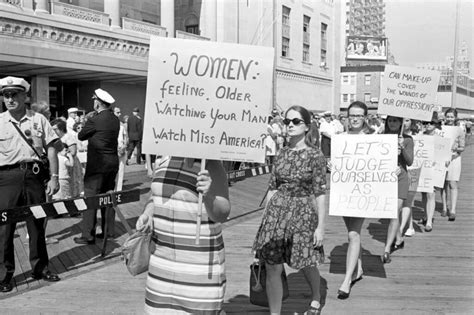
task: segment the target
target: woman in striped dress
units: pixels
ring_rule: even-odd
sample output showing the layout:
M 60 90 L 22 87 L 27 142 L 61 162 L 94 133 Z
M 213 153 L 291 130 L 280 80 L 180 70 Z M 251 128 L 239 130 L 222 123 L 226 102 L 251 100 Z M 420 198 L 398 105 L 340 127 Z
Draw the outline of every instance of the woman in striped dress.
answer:
M 227 178 L 221 162 L 208 160 L 204 171 L 200 171 L 200 160 L 166 157 L 156 163 L 151 189 L 152 194 L 143 214 L 137 220 L 137 230 L 153 229 L 153 240 L 156 244 L 156 249 L 150 258 L 149 271 L 146 283 L 145 314 L 220 314 L 222 309 L 226 283 L 224 263 L 224 246 L 220 223 L 225 221 L 230 211 L 230 204 L 228 194 Z M 196 222 L 198 207 L 198 191 L 203 194 L 202 216 L 199 245 L 196 245 Z

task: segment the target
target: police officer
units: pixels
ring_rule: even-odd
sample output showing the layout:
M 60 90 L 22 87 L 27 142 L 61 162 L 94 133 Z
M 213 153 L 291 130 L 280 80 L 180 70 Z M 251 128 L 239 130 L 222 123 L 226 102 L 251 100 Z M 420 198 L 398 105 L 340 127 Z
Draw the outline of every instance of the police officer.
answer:
M 115 180 L 119 165 L 118 155 L 117 151 L 118 143 L 117 139 L 120 127 L 120 120 L 111 112 L 110 107 L 115 101 L 113 97 L 107 92 L 101 89 L 96 89 L 93 96 L 95 114 L 88 118 L 82 130 L 79 132 L 78 137 L 81 141 L 88 140 L 87 159 L 86 170 L 84 178 L 84 194 L 87 197 L 114 190 L 115 186 Z M 102 238 L 104 234 L 96 235 L 95 228 L 97 222 L 96 215 L 96 209 L 90 210 L 83 212 L 83 218 L 81 226 L 82 230 L 82 236 L 74 238 L 74 241 L 79 244 L 95 244 L 95 237 Z M 114 237 L 115 210 L 109 206 L 108 212 L 105 208 L 101 209 L 101 219 L 103 233 L 108 232 L 108 236 Z M 108 231 L 105 231 L 105 221 L 107 220 Z M 104 216 L 107 212 L 107 218 Z
M 50 166 L 50 178 L 46 185 L 46 193 L 51 196 L 59 190 L 58 177 L 58 165 L 57 154 L 54 145 L 58 138 L 48 121 L 43 115 L 27 110 L 25 103 L 30 86 L 24 79 L 10 76 L 0 79 L 0 89 L 7 111 L 0 114 L 0 209 L 8 209 L 31 204 L 37 204 L 45 202 L 45 182 L 40 170 L 42 166 L 38 154 L 42 155 L 46 151 Z M 26 221 L 29 238 L 29 256 L 33 278 L 48 281 L 60 281 L 59 277 L 48 270 L 48 257 L 45 236 L 44 219 L 37 219 L 31 218 Z M 12 290 L 12 279 L 15 269 L 14 246 L 13 242 L 16 223 L 0 225 L 0 269 L 5 271 L 5 275 L 0 284 L 0 292 L 8 292 Z M 35 152 L 31 146 L 35 148 Z

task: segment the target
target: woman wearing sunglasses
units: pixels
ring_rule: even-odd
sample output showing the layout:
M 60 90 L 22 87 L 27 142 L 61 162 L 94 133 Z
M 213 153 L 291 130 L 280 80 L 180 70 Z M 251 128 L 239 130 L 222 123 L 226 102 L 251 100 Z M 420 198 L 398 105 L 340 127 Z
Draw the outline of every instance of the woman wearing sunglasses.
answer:
M 362 279 L 363 272 L 361 256 L 361 240 L 360 236 L 362 226 L 364 222 L 364 218 L 356 217 L 343 217 L 348 233 L 348 246 L 346 258 L 346 270 L 345 277 L 338 291 L 338 299 L 346 299 L 349 297 L 352 286 L 358 281 Z M 356 100 L 355 102 L 351 103 L 348 109 L 348 129 L 347 134 L 371 134 L 375 131 L 368 126 L 367 121 L 368 109 L 365 103 Z
M 412 137 L 402 132 L 403 118 L 392 116 L 388 116 L 386 122 L 384 134 L 398 134 L 398 213 L 399 218 L 394 219 L 390 219 L 384 251 L 382 258 L 382 263 L 390 263 L 391 259 L 390 255 L 393 251 L 404 247 L 404 243 L 400 231 L 400 217 L 403 205 L 408 198 L 409 183 L 407 167 L 412 165 L 414 158 L 414 143 Z
M 253 246 L 257 258 L 265 262 L 267 272 L 266 285 L 267 295 L 271 314 L 280 314 L 282 305 L 283 289 L 281 276 L 285 263 L 292 268 L 302 270 L 312 292 L 312 299 L 307 314 L 320 314 L 321 309 L 320 298 L 320 276 L 317 268 L 321 259 L 320 252 L 316 249 L 321 248 L 324 236 L 326 177 L 326 159 L 320 150 L 314 146 L 311 129 L 311 117 L 309 112 L 301 106 L 292 106 L 287 110 L 284 121 L 288 142 L 287 146 L 281 149 L 274 162 L 274 166 L 271 176 L 266 208 L 262 221 Z

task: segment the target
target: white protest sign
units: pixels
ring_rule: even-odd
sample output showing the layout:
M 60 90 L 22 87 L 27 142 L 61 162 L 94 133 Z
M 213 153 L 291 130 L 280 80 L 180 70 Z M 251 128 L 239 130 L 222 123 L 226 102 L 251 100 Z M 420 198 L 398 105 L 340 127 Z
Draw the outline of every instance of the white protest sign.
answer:
M 438 71 L 427 70 L 415 68 L 386 65 L 383 79 L 381 85 L 378 109 L 378 114 L 383 114 L 426 121 L 430 121 L 432 117 L 432 113 L 436 107 L 437 92 L 440 74 Z
M 449 126 L 443 125 L 441 130 L 439 131 L 439 135 L 450 140 L 450 149 L 452 149 L 455 142 L 457 136 L 459 135 L 460 129 L 458 126 Z
M 434 170 L 433 183 L 435 187 L 440 187 L 441 189 L 444 185 L 447 170 L 446 163 L 451 161 L 451 140 L 448 138 L 444 138 L 439 136 L 435 136 L 435 155 L 434 163 L 435 161 Z
M 264 162 L 267 119 L 271 107 L 273 60 L 274 50 L 270 47 L 262 47 L 204 41 L 151 37 L 148 73 L 143 142 L 143 152 L 149 154 L 166 155 L 210 159 Z
M 331 141 L 331 183 L 329 215 L 371 218 L 397 218 L 398 208 L 398 178 L 396 174 L 398 147 L 398 140 L 397 135 L 335 135 Z
M 434 146 L 435 138 L 436 137 L 428 135 L 413 135 L 414 147 L 414 160 L 412 165 L 408 167 L 409 187 L 409 191 L 424 192 L 433 192 L 434 160 L 435 144 Z

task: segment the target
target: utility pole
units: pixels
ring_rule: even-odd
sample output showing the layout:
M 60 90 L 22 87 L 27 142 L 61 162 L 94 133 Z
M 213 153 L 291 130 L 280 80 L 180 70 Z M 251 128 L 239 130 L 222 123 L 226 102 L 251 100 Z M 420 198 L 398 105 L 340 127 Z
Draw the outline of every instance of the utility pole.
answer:
M 453 74 L 452 91 L 451 104 L 451 108 L 456 108 L 457 76 L 458 76 L 457 71 L 458 50 L 459 40 L 458 32 L 460 8 L 460 0 L 456 0 L 456 14 L 455 21 L 454 40 L 454 44 L 453 69 Z

